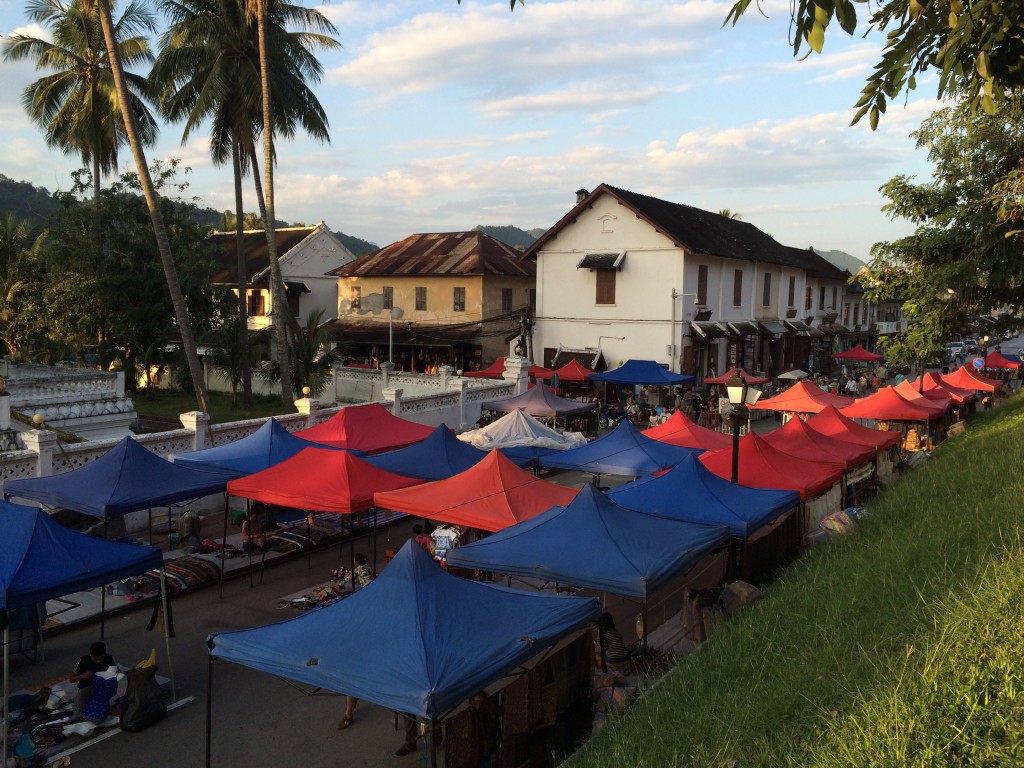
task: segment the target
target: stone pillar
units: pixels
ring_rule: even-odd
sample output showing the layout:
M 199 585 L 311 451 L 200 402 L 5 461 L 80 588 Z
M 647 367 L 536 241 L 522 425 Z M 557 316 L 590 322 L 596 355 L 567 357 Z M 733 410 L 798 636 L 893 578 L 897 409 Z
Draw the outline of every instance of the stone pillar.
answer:
M 30 430 L 22 433 L 22 438 L 27 448 L 37 454 L 36 475 L 40 477 L 53 475 L 53 454 L 57 446 L 57 434 L 47 430 Z
M 381 384 L 382 388 L 386 390 L 390 385 L 390 378 L 394 371 L 394 366 L 393 362 L 382 362 L 380 365 L 380 369 L 382 376 L 382 380 Z
M 459 392 L 459 426 L 460 430 L 468 429 L 471 423 L 467 417 L 467 405 L 466 398 L 469 381 L 463 377 L 458 380 Z
M 125 374 L 124 370 L 117 370 L 115 378 L 115 396 L 118 398 L 124 398 L 125 394 Z
M 209 438 L 210 416 L 204 412 L 195 411 L 180 414 L 179 418 L 184 428 L 193 432 L 193 450 L 201 450 L 209 447 Z
M 385 388 L 382 393 L 383 399 L 391 404 L 391 413 L 396 416 L 400 416 L 401 408 L 401 401 L 403 393 L 403 388 Z
M 502 378 L 515 384 L 514 395 L 520 395 L 527 391 L 529 383 L 528 378 L 528 372 L 531 362 L 528 358 L 511 356 L 505 358 L 505 369 Z
M 452 377 L 454 370 L 452 366 L 444 365 L 439 368 L 439 373 L 441 381 L 441 391 L 447 391 L 449 384 L 449 382 Z
M 8 392 L 4 391 L 0 391 L 0 430 L 6 430 L 10 429 L 11 420 L 10 419 L 10 396 Z
M 319 400 L 313 399 L 307 397 L 294 401 L 298 413 L 307 415 L 307 427 L 312 427 L 317 425 L 317 413 L 319 406 Z

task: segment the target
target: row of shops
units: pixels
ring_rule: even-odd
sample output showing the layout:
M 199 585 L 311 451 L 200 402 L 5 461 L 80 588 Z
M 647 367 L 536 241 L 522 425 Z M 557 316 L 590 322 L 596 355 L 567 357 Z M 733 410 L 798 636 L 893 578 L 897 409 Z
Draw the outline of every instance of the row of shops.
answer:
M 691 321 L 689 339 L 683 339 L 681 371 L 695 376 L 700 380 L 734 367 L 775 376 L 788 370 L 802 369 L 808 372 L 827 372 L 838 365 L 831 356 L 858 344 L 872 350 L 878 335 L 872 324 L 863 324 L 850 328 L 837 323 L 834 315 L 827 315 L 810 323 L 795 319 L 746 321 Z

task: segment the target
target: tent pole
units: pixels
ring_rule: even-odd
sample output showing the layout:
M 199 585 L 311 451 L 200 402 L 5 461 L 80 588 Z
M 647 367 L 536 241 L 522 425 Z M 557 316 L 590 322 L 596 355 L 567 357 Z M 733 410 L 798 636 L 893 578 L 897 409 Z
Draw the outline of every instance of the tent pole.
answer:
M 247 529 L 250 533 L 250 542 L 247 548 L 248 552 L 250 588 L 253 588 L 254 584 L 253 579 L 253 563 L 251 537 L 251 517 L 252 513 L 251 506 L 251 499 L 246 499 L 246 513 Z
M 101 586 L 101 619 L 100 638 L 104 640 L 105 634 L 105 609 L 106 583 Z M 104 540 L 108 540 L 108 517 L 104 516 Z M 152 539 L 151 532 L 150 530 L 150 539 Z
M 212 736 L 212 702 L 213 684 L 212 680 L 213 672 L 213 663 L 214 659 L 212 655 L 208 655 L 208 673 L 206 697 L 207 702 L 206 711 L 206 768 L 211 768 Z
M 45 661 L 45 655 L 43 645 L 43 624 L 44 622 L 42 614 L 45 606 L 45 602 L 36 603 L 36 613 L 38 629 L 38 646 L 36 655 L 38 661 Z M 6 713 L 6 708 L 1 708 Z
M 7 762 L 7 748 L 9 721 L 8 722 L 7 711 L 9 699 L 9 625 L 5 623 L 4 629 L 3 672 L 3 706 L 0 711 L 3 716 L 2 734 L 3 740 L 3 766 L 6 768 Z M 9 621 L 9 616 L 5 616 L 5 622 Z
M 377 509 L 375 508 L 371 508 L 373 513 L 372 522 L 372 542 L 373 564 L 373 574 L 378 573 L 377 562 L 377 548 L 378 544 L 377 529 Z
M 167 591 L 165 566 L 162 565 L 160 572 L 160 582 L 161 598 L 163 613 L 163 626 L 168 668 L 171 684 L 172 702 L 177 702 L 176 686 L 171 653 L 170 638 L 170 627 L 171 615 L 169 611 L 169 600 Z
M 311 511 L 307 510 L 306 518 L 307 526 L 307 541 L 309 542 L 309 546 L 307 549 L 307 569 L 311 570 L 311 565 L 312 543 L 311 537 L 312 515 Z M 261 584 L 262 582 L 262 572 L 261 574 Z
M 354 523 L 355 513 L 351 513 L 352 525 L 350 529 L 349 544 L 350 542 L 350 580 L 352 592 L 355 592 L 355 582 L 354 569 L 355 565 L 354 554 Z
M 265 514 L 262 527 L 263 545 L 261 548 L 260 573 L 260 584 L 263 584 L 267 547 L 267 530 L 268 530 L 270 514 L 268 505 L 268 508 Z
M 226 541 L 228 526 L 228 519 L 230 515 L 229 500 L 229 495 L 225 491 L 225 510 L 223 528 L 221 558 L 221 569 L 219 591 L 219 598 L 223 599 L 223 589 L 226 570 L 227 555 L 226 550 Z
M 148 508 L 148 532 L 149 542 L 152 546 L 153 543 L 152 528 L 152 508 Z M 170 542 L 169 523 L 168 526 L 168 536 L 167 538 L 168 548 L 170 551 Z
M 425 720 L 426 736 L 429 746 L 429 751 L 428 758 L 430 768 L 437 768 L 438 763 L 437 744 L 434 719 Z

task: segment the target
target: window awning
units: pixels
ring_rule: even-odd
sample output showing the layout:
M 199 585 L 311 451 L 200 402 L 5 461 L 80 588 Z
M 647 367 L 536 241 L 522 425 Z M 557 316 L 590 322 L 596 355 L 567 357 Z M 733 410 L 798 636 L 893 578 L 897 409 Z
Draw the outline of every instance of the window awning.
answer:
M 783 320 L 784 324 L 791 330 L 797 332 L 808 332 L 811 330 L 810 326 L 799 320 Z
M 754 336 L 759 335 L 759 328 L 757 322 L 745 321 L 731 321 L 725 324 L 738 336 Z
M 759 320 L 759 324 L 761 332 L 771 336 L 785 334 L 788 329 L 780 320 Z
M 299 294 L 311 293 L 311 291 L 304 282 L 286 281 L 284 283 L 286 289 L 286 293 Z
M 550 368 L 559 368 L 574 360 L 583 366 L 594 371 L 605 371 L 608 367 L 600 348 L 565 348 L 560 345 L 550 364 Z
M 844 335 L 850 333 L 849 329 L 838 323 L 822 323 L 820 326 L 820 330 L 827 334 Z
M 614 252 L 587 252 L 577 264 L 577 269 L 583 268 L 596 269 L 620 269 L 626 254 L 625 250 Z
M 691 327 L 699 336 L 708 339 L 728 338 L 731 334 L 721 323 L 713 321 L 691 321 Z

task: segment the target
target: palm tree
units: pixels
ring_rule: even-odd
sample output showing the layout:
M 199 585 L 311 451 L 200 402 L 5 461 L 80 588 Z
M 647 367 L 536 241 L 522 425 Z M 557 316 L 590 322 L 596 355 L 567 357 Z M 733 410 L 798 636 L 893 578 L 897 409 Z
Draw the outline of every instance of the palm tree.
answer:
M 229 379 L 232 390 L 232 404 L 237 403 L 238 388 L 242 385 L 245 372 L 251 372 L 252 364 L 259 359 L 268 348 L 265 329 L 252 334 L 250 340 L 246 331 L 247 343 L 243 346 L 240 342 L 242 335 L 239 330 L 240 322 L 236 316 L 229 316 L 222 324 L 207 335 L 206 342 L 211 347 L 211 358 L 213 366 L 223 372 Z M 251 408 L 251 404 L 246 404 L 245 408 Z
M 216 165 L 231 161 L 235 184 L 236 209 L 233 219 L 237 237 L 239 329 L 242 348 L 247 344 L 246 296 L 248 281 L 241 229 L 249 217 L 243 212 L 241 178 L 250 165 L 256 179 L 255 146 L 261 123 L 259 112 L 262 92 L 258 35 L 241 0 L 168 0 L 162 5 L 172 23 L 161 39 L 161 51 L 151 75 L 160 90 L 163 115 L 173 120 L 184 119 L 183 145 L 192 131 L 208 118 L 212 118 L 211 153 Z M 282 2 L 271 12 L 269 41 L 273 72 L 274 114 L 276 130 L 283 135 L 293 135 L 298 124 L 321 141 L 329 141 L 326 114 L 304 80 L 319 82 L 322 68 L 309 49 L 314 46 L 326 49 L 337 47 L 338 42 L 318 31 L 335 32 L 333 25 L 318 12 Z M 251 372 L 243 371 L 243 395 L 246 406 L 252 405 Z M 297 26 L 302 32 L 288 32 L 284 25 Z M 256 187 L 262 210 L 262 196 Z
M 112 0 L 81 0 L 88 10 L 98 7 L 110 67 L 124 123 L 126 135 L 133 154 L 139 179 L 151 218 L 156 239 L 190 374 L 200 409 L 211 414 L 212 409 L 205 383 L 203 372 L 162 214 L 160 196 L 154 184 L 146 158 L 141 135 L 133 112 L 130 107 L 130 95 L 118 47 L 111 9 Z
M 49 29 L 53 42 L 22 34 L 12 35 L 2 43 L 3 60 L 35 59 L 37 67 L 52 72 L 27 86 L 22 95 L 22 103 L 30 118 L 45 131 L 47 145 L 61 149 L 66 154 L 77 154 L 92 171 L 94 205 L 99 216 L 101 178 L 117 170 L 119 149 L 127 139 L 96 8 L 87 10 L 80 0 L 65 4 L 59 0 L 30 0 L 27 10 L 29 19 Z M 122 62 L 128 67 L 152 61 L 148 42 L 142 33 L 155 30 L 155 17 L 136 2 L 131 2 L 114 27 L 115 39 Z M 148 146 L 156 140 L 157 125 L 145 101 L 148 81 L 137 74 L 125 73 L 131 110 L 136 116 L 141 140 Z
M 738 220 L 742 220 L 742 215 L 738 212 L 732 212 L 730 209 L 726 208 L 721 210 L 717 213 L 722 216 L 729 219 Z
M 323 321 L 324 310 L 320 309 L 309 314 L 304 323 L 300 324 L 297 319 L 289 315 L 288 330 L 291 358 L 294 364 L 293 373 L 296 391 L 301 392 L 304 387 L 309 387 L 311 396 L 316 396 L 323 392 L 330 380 L 332 368 L 344 354 L 344 350 L 334 347 L 332 333 L 333 320 Z M 275 365 L 267 368 L 262 374 L 268 382 L 278 381 L 280 377 L 280 369 Z
M 38 313 L 29 310 L 24 301 L 25 294 L 31 292 L 37 276 L 35 272 L 39 248 L 44 236 L 40 235 L 30 248 L 25 247 L 29 237 L 29 226 L 27 221 L 19 221 L 13 213 L 8 213 L 0 217 L 0 340 L 7 354 L 13 359 L 18 359 L 20 349 L 32 329 L 32 324 Z

